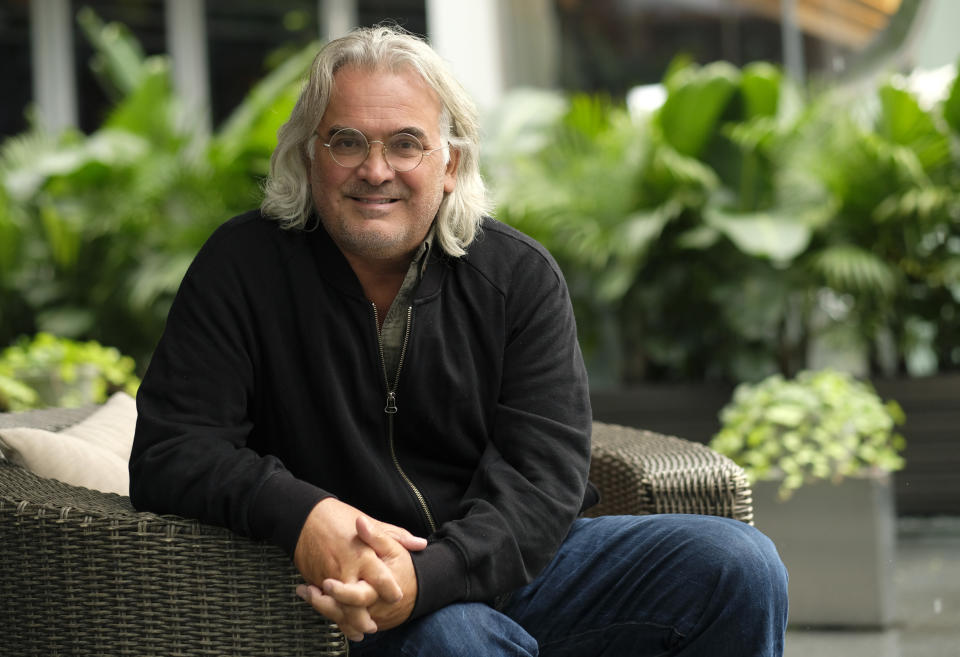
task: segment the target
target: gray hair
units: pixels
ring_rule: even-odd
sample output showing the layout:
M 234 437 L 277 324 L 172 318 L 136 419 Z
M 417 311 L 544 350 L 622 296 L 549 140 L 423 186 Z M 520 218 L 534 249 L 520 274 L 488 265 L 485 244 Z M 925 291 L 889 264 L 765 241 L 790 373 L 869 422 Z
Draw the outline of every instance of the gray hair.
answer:
M 479 121 L 474 103 L 437 53 L 421 39 L 392 26 L 356 29 L 346 36 L 326 44 L 314 59 L 309 78 L 288 120 L 278 131 L 278 144 L 271 157 L 270 171 L 264 186 L 265 195 L 261 208 L 264 214 L 279 221 L 285 229 L 304 229 L 314 209 L 307 168 L 313 145 L 313 134 L 328 105 L 336 71 L 346 66 L 355 66 L 367 70 L 413 70 L 438 94 L 442 105 L 440 129 L 447 135 L 448 145 L 459 153 L 455 190 L 442 199 L 436 219 L 435 238 L 445 253 L 455 257 L 465 255 L 465 247 L 476 237 L 482 216 L 490 211 L 479 163 Z

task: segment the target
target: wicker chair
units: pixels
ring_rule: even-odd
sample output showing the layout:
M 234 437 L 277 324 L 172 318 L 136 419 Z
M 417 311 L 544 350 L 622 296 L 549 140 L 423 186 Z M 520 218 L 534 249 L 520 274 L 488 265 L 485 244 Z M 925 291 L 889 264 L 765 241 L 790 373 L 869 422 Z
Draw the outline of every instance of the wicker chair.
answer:
M 267 656 L 347 655 L 349 647 L 341 634 L 300 600 L 293 591 L 301 578 L 279 548 L 236 536 L 229 531 L 181 518 L 134 511 L 128 498 L 75 487 L 39 477 L 0 458 L 0 655 L 21 657 L 58 655 L 198 656 L 204 655 Z M 590 514 L 705 513 L 752 521 L 750 488 L 740 468 L 702 445 L 641 431 L 596 422 L 591 477 L 603 494 L 603 502 Z M 0 427 L 25 426 L 57 430 L 82 420 L 92 409 L 48 409 L 18 414 L 0 414 Z

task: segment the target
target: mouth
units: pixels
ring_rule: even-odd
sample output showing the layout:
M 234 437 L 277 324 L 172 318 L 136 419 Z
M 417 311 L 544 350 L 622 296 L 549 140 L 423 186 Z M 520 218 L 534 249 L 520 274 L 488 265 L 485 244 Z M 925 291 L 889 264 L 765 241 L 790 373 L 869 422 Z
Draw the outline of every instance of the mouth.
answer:
M 369 206 L 393 204 L 400 200 L 396 198 L 377 196 L 373 197 L 361 196 L 349 196 L 348 198 L 360 204 Z

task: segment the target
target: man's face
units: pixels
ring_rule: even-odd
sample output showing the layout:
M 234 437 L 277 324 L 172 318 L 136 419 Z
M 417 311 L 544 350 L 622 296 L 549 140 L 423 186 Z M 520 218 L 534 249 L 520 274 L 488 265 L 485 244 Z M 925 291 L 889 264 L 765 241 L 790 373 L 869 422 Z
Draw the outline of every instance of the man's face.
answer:
M 425 156 L 419 166 L 408 172 L 395 172 L 385 162 L 381 143 L 372 143 L 368 158 L 356 168 L 345 168 L 337 164 L 323 145 L 338 129 L 352 128 L 364 134 L 369 141 L 385 141 L 397 133 L 406 132 L 418 137 L 426 151 L 447 145 L 439 126 L 441 103 L 435 92 L 414 72 L 366 71 L 347 66 L 335 74 L 335 81 L 328 106 L 316 129 L 315 156 L 310 164 L 310 181 L 314 203 L 326 230 L 351 262 L 358 259 L 368 264 L 384 260 L 399 260 L 409 258 L 426 236 L 444 195 L 454 190 L 457 154 L 452 148 L 448 164 L 443 150 Z

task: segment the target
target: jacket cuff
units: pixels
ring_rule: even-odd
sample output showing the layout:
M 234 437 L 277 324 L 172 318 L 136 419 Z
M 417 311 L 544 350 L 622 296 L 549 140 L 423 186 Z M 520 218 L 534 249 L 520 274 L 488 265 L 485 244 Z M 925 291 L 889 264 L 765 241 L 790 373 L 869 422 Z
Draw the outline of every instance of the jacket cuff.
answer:
M 249 511 L 249 522 L 251 537 L 266 540 L 282 548 L 292 560 L 302 528 L 310 512 L 316 504 L 331 494 L 311 484 L 296 478 L 288 472 L 281 470 L 265 481 L 256 495 Z
M 417 579 L 418 590 L 416 602 L 410 618 L 417 618 L 437 610 L 456 601 L 466 599 L 468 593 L 464 562 L 458 550 L 444 540 L 430 544 L 422 551 L 411 552 Z

